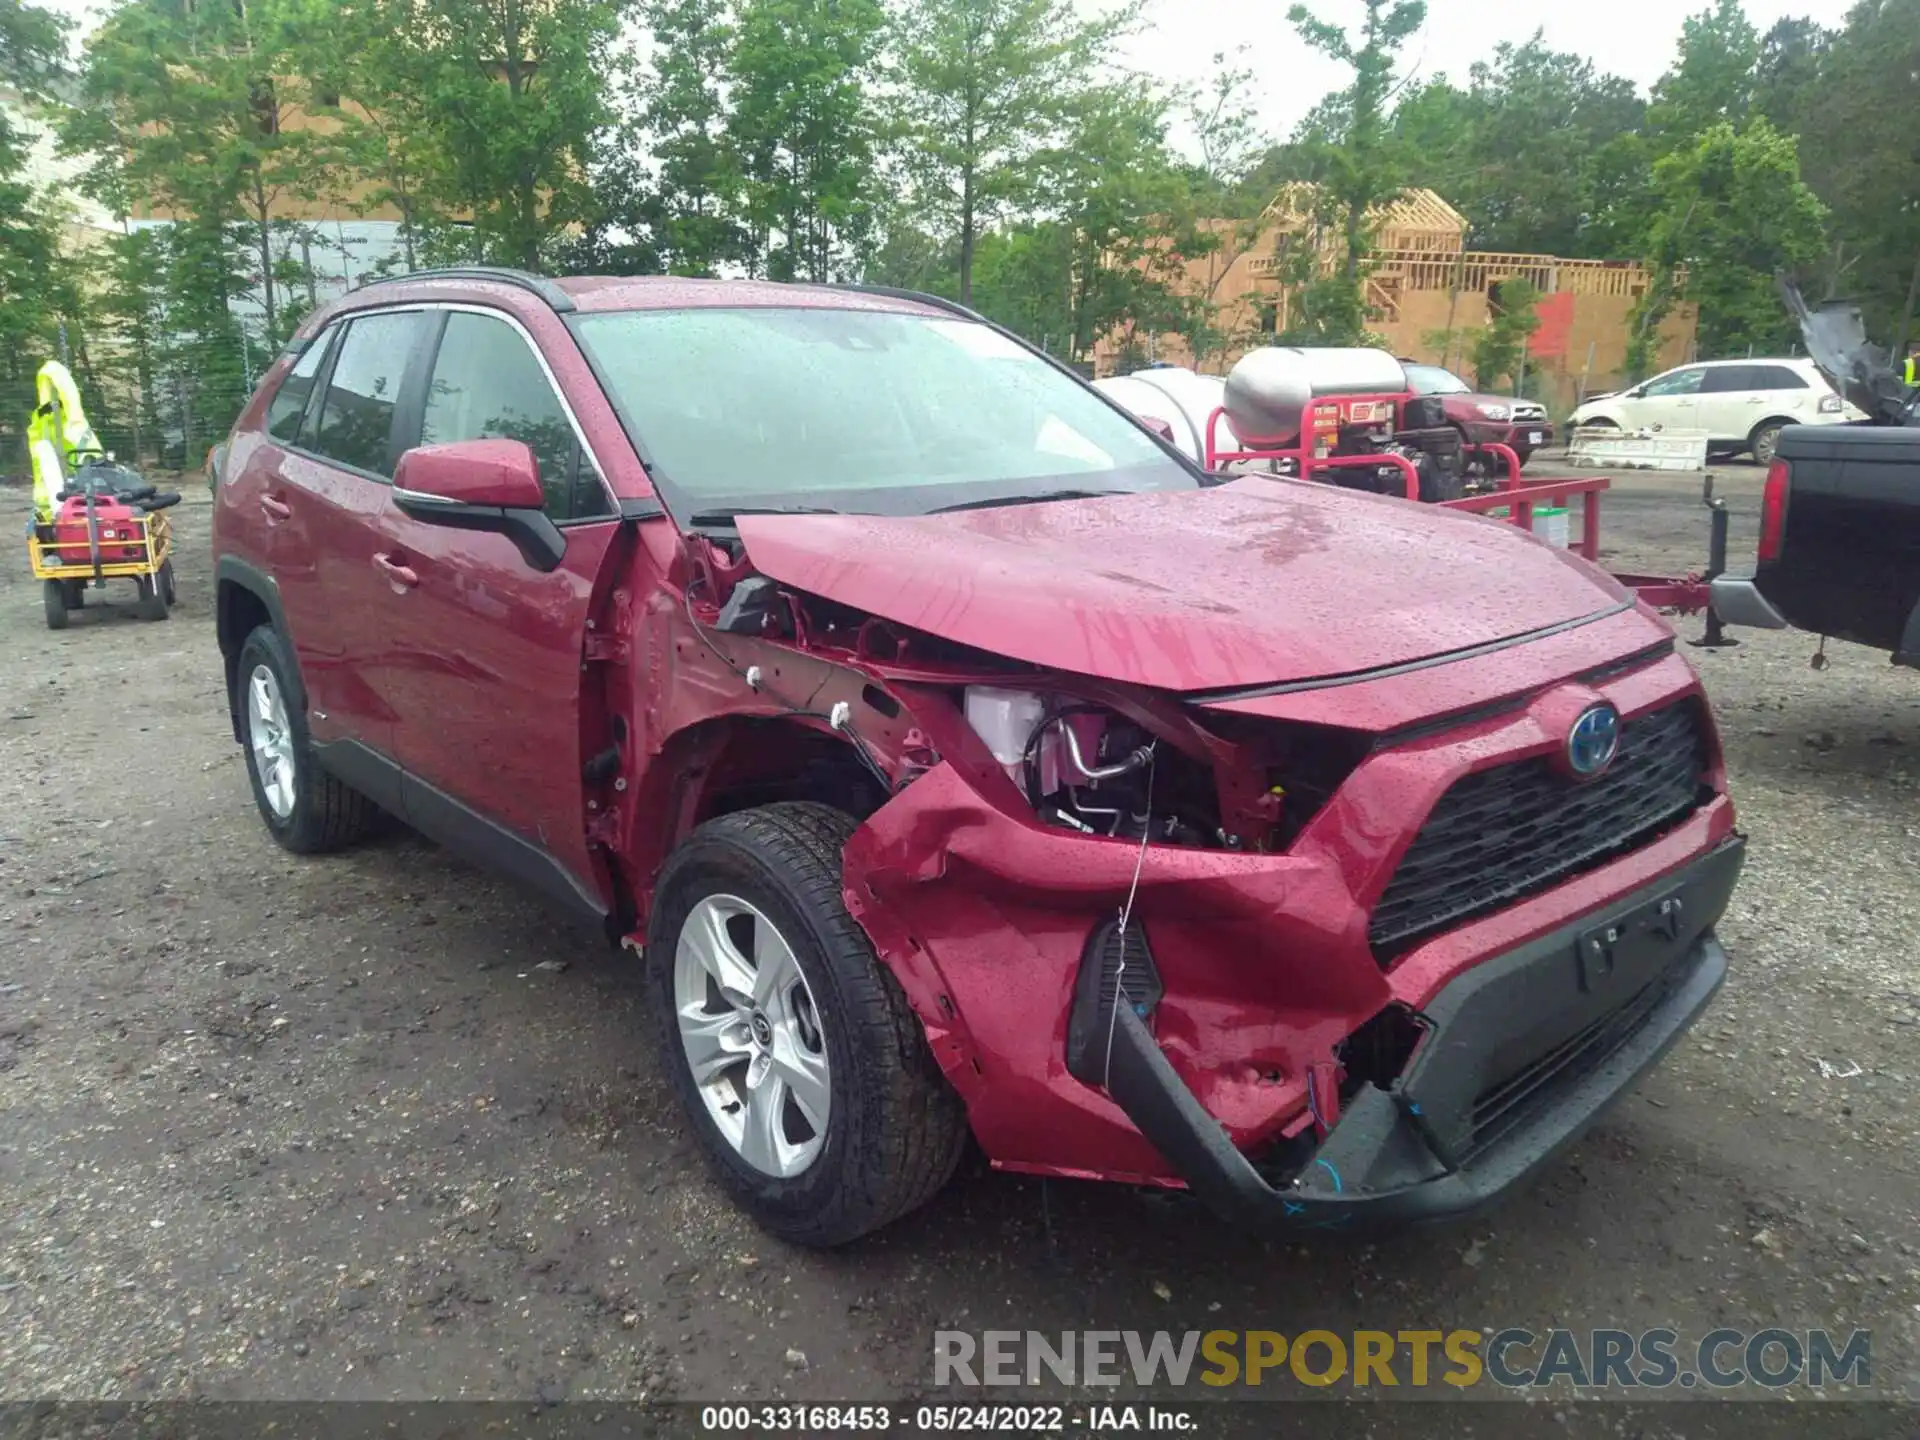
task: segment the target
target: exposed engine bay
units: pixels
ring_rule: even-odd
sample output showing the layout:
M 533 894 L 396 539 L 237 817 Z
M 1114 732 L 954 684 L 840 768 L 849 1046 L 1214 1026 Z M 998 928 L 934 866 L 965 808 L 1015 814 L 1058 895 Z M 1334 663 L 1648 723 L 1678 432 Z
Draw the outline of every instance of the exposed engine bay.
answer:
M 966 718 L 1007 770 L 1042 820 L 1084 833 L 1181 845 L 1215 845 L 1236 849 L 1239 843 L 1220 823 L 1218 805 L 1209 772 L 1141 727 L 1095 705 L 1050 701 L 1035 693 L 975 686 L 966 690 Z

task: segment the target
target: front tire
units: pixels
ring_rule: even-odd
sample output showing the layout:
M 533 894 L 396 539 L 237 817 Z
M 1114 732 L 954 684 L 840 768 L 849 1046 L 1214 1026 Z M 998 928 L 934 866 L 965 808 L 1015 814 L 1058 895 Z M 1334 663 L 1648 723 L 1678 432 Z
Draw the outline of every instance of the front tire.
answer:
M 285 848 L 300 855 L 338 850 L 360 839 L 374 827 L 380 814 L 372 802 L 320 768 L 312 753 L 305 712 L 289 698 L 298 693 L 291 683 L 296 669 L 283 640 L 270 625 L 258 626 L 243 643 L 236 669 L 237 707 L 243 721 L 244 749 L 256 805 L 272 836 Z
M 51 630 L 64 630 L 68 624 L 68 608 L 64 586 L 66 582 L 50 579 L 43 582 L 43 601 L 46 625 Z
M 947 1184 L 969 1137 L 963 1106 L 938 1070 L 916 1015 L 841 899 L 841 852 L 856 823 L 844 813 L 816 803 L 784 803 L 727 815 L 700 826 L 670 858 L 656 890 L 646 944 L 671 1081 L 722 1187 L 764 1228 L 794 1243 L 828 1247 L 852 1241 L 919 1207 Z

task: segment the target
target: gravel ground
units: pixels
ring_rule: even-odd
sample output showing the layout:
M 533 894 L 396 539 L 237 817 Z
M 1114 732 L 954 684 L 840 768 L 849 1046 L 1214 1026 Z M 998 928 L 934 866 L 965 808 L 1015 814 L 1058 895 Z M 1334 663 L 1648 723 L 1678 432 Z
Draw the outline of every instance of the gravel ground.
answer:
M 190 477 L 181 509 L 180 608 L 166 625 L 135 620 L 125 601 L 49 633 L 21 554 L 0 562 L 0 1397 L 880 1399 L 926 1389 L 932 1329 L 1499 1327 L 1872 1328 L 1877 1392 L 1920 1398 L 1919 967 L 1914 957 L 1920 676 L 1843 644 L 1814 672 L 1810 636 L 1750 633 L 1736 649 L 1689 649 L 1718 706 L 1751 860 L 1722 931 L 1736 970 L 1702 1025 L 1573 1155 L 1490 1219 L 1376 1243 L 1272 1243 L 1226 1232 L 1177 1199 L 968 1171 L 929 1209 L 861 1245 L 826 1256 L 784 1248 L 738 1218 L 707 1179 L 657 1066 L 634 964 L 405 834 L 337 858 L 299 862 L 274 848 L 256 817 L 224 712 L 211 622 L 205 494 Z M 1698 564 L 1705 531 L 1690 478 L 1619 481 L 1607 498 L 1608 562 L 1626 570 Z M 1735 468 L 1720 479 L 1736 510 L 1734 554 L 1751 553 L 1759 474 Z M 0 488 L 0 533 L 18 537 L 26 495 Z M 1797 1419 L 1781 1434 L 1843 1433 L 1838 1410 Z

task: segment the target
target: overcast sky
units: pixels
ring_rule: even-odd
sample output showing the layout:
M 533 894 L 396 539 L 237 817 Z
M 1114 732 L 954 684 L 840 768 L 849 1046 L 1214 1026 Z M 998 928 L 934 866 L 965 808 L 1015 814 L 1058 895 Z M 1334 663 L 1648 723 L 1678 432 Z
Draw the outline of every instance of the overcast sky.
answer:
M 1442 73 L 1463 82 L 1470 65 L 1502 41 L 1523 42 L 1538 28 L 1550 46 L 1588 56 L 1598 67 L 1649 87 L 1671 63 L 1685 16 L 1706 7 L 1710 0 L 1428 0 L 1426 27 L 1406 49 L 1405 60 L 1423 75 Z M 1149 0 L 1148 27 L 1126 47 L 1125 62 L 1169 84 L 1206 80 L 1214 54 L 1245 44 L 1244 63 L 1262 77 L 1256 104 L 1263 127 L 1280 138 L 1327 92 L 1345 82 L 1338 68 L 1307 51 L 1285 19 L 1290 0 Z M 1746 0 L 1746 13 L 1761 32 L 1785 15 L 1805 15 L 1833 28 L 1841 24 L 1851 0 Z M 1315 13 L 1334 23 L 1351 25 L 1363 11 L 1359 0 L 1310 0 Z M 98 0 L 40 0 L 84 20 L 102 12 Z
M 1551 48 L 1585 55 L 1600 69 L 1633 80 L 1644 92 L 1666 71 L 1674 56 L 1685 17 L 1706 8 L 1711 0 L 1428 0 L 1425 27 L 1404 51 L 1404 62 L 1426 76 L 1442 73 L 1463 84 L 1472 62 L 1489 56 L 1499 42 L 1523 43 L 1538 29 Z M 1256 104 L 1264 128 L 1282 138 L 1324 94 L 1347 82 L 1339 68 L 1305 49 L 1286 20 L 1290 0 L 1150 0 L 1149 28 L 1129 45 L 1128 63 L 1169 82 L 1202 81 L 1213 71 L 1212 57 L 1221 50 L 1246 44 L 1245 64 L 1262 78 Z M 1852 0 L 1745 0 L 1746 14 L 1762 33 L 1783 16 L 1807 16 L 1831 28 L 1841 25 Z M 1317 16 L 1350 27 L 1364 12 L 1359 0 L 1308 0 Z

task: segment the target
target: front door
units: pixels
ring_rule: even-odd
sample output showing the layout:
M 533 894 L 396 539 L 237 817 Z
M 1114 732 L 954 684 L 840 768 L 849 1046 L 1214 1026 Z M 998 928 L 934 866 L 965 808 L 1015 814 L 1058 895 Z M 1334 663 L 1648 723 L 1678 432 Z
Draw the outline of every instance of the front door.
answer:
M 1694 366 L 1668 372 L 1648 382 L 1638 397 L 1628 398 L 1624 404 L 1624 423 L 1628 429 L 1689 430 L 1702 428 L 1699 417 L 1699 393 L 1706 373 L 1703 367 Z
M 386 611 L 398 758 L 407 773 L 407 816 L 421 829 L 492 867 L 507 870 L 565 900 L 598 901 L 585 839 L 580 710 L 584 640 L 592 593 L 618 526 L 613 503 L 529 338 L 505 316 L 470 310 L 449 310 L 419 407 L 418 443 L 435 444 L 480 438 L 514 438 L 527 442 L 539 460 L 548 513 L 567 537 L 565 558 L 551 574 L 532 569 L 506 537 L 421 523 L 389 504 L 382 516 L 380 555 L 394 579 Z

